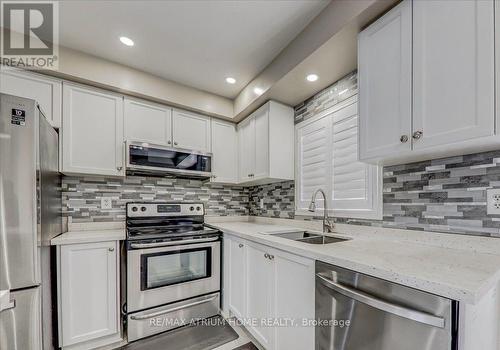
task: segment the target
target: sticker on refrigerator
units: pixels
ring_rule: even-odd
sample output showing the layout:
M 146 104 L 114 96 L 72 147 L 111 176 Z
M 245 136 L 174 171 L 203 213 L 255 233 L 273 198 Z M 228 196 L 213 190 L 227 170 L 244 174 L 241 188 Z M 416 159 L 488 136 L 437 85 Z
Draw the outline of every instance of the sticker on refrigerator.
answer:
M 26 124 L 26 120 L 25 122 L 26 117 L 26 113 L 25 110 L 17 109 L 13 108 L 15 109 L 12 109 L 11 120 L 11 124 L 22 126 L 25 126 Z

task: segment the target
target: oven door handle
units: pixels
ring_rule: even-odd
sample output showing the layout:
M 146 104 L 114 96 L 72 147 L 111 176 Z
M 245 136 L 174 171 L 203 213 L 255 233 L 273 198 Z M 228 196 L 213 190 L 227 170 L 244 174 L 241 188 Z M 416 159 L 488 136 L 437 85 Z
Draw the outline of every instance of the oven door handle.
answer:
M 160 247 L 173 246 L 182 244 L 195 243 L 201 243 L 217 241 L 220 237 L 212 237 L 214 238 L 199 239 L 179 240 L 163 242 L 153 243 L 132 243 L 131 242 L 130 247 L 134 249 L 151 248 Z
M 217 298 L 217 296 L 215 295 L 203 300 L 197 301 L 183 305 L 164 310 L 144 315 L 133 315 L 129 317 L 133 320 L 138 320 L 138 321 L 147 319 L 159 316 L 165 314 L 180 310 L 182 309 L 191 307 L 210 302 Z
M 440 317 L 424 312 L 404 307 L 382 300 L 374 296 L 356 289 L 334 282 L 320 273 L 317 273 L 316 276 L 319 282 L 326 287 L 347 297 L 382 311 L 389 313 L 411 320 L 431 326 L 441 328 L 445 328 L 445 322 L 444 318 Z

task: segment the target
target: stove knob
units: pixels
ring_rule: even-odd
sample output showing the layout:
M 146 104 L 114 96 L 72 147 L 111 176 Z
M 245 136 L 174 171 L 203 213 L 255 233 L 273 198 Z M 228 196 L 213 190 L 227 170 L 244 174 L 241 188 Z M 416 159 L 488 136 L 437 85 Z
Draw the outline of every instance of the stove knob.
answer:
M 137 212 L 138 208 L 134 206 L 133 208 L 132 206 L 132 211 L 135 212 Z
M 196 208 L 197 211 L 200 211 L 201 209 L 200 205 L 199 207 L 198 205 Z
M 190 211 L 194 211 L 194 207 L 192 205 L 190 208 Z
M 146 207 L 142 206 L 141 209 L 142 212 L 145 212 L 146 211 Z

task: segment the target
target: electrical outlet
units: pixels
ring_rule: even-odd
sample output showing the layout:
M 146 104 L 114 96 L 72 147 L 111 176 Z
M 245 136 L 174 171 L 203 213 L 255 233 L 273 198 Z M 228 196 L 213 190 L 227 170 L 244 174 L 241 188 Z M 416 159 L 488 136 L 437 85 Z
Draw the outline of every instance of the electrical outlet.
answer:
M 496 189 L 491 189 L 487 190 L 487 214 L 490 215 L 500 215 L 500 188 Z
M 112 199 L 108 197 L 102 197 L 101 200 L 101 209 L 112 209 Z

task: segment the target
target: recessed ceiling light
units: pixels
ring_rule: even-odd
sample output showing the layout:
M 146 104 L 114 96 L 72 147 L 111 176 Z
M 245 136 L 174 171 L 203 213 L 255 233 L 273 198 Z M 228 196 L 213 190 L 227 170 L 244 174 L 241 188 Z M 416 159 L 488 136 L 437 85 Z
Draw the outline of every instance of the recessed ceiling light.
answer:
M 134 46 L 134 41 L 127 37 L 123 36 L 119 38 L 122 43 L 127 46 Z
M 236 83 L 236 79 L 231 77 L 226 77 L 226 79 L 225 79 L 228 84 L 234 84 Z
M 318 75 L 314 74 L 311 74 L 307 75 L 306 79 L 310 82 L 313 82 L 318 80 Z
M 261 88 L 257 87 L 256 86 L 253 90 L 254 93 L 259 96 L 263 94 L 264 92 L 265 91 Z

